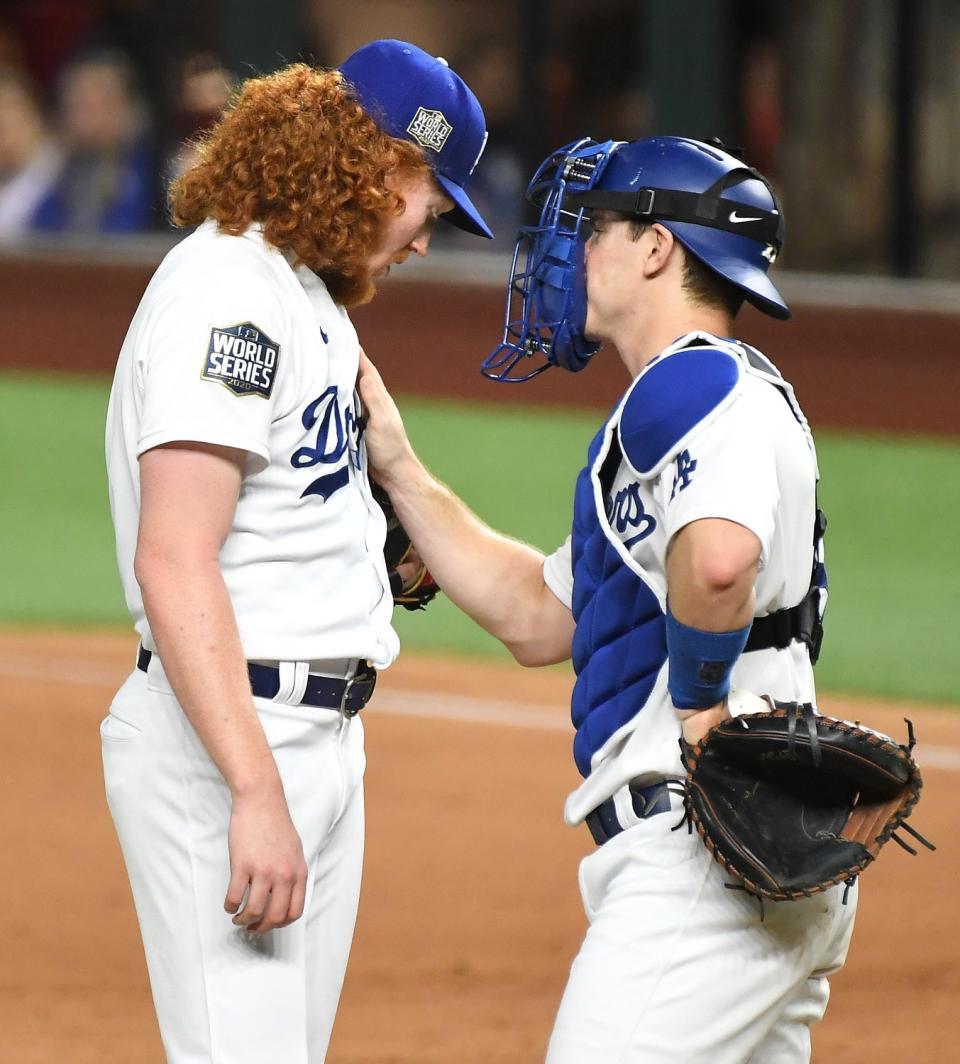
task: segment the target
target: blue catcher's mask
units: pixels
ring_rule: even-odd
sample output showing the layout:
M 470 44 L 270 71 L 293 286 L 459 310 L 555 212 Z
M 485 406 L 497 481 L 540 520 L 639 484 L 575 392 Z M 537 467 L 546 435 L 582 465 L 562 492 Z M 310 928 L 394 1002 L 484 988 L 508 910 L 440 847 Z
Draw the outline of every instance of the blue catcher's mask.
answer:
M 744 298 L 765 313 L 782 320 L 791 316 L 788 307 L 767 274 L 783 245 L 784 227 L 780 206 L 770 182 L 716 141 L 704 142 L 679 137 L 660 137 L 629 142 L 581 140 L 559 149 L 542 164 L 527 188 L 527 198 L 541 208 L 539 224 L 519 229 L 508 292 L 503 341 L 482 364 L 482 374 L 499 381 L 525 381 L 555 364 L 572 371 L 582 370 L 601 345 L 584 337 L 587 307 L 584 265 L 585 218 L 595 209 L 610 211 L 648 224 L 661 223 L 696 258 L 743 294 Z M 519 368 L 524 359 L 541 355 L 544 361 L 529 370 Z
M 554 364 L 575 372 L 583 369 L 601 345 L 583 337 L 587 308 L 583 264 L 585 207 L 572 208 L 563 201 L 568 193 L 584 193 L 594 188 L 600 178 L 613 150 L 622 142 L 610 141 L 599 143 L 587 138 L 571 143 L 553 153 L 541 165 L 527 187 L 526 198 L 541 210 L 538 224 L 519 228 L 508 287 L 503 342 L 482 362 L 482 375 L 497 381 L 514 382 L 528 381 Z M 519 368 L 523 360 L 540 356 L 544 359 L 531 369 Z

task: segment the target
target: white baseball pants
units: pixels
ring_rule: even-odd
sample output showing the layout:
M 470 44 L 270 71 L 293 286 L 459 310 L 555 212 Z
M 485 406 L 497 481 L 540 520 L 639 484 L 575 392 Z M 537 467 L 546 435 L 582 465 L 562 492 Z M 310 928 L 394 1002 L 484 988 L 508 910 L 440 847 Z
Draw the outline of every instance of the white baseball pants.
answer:
M 803 1064 L 810 1059 L 810 1026 L 822 1018 L 830 995 L 827 976 L 839 969 L 846 956 L 853 927 L 857 889 L 852 889 L 844 907 L 842 887 L 800 902 L 766 902 L 763 923 L 757 899 L 724 886 L 730 879 L 709 854 L 696 833 L 672 829 L 683 813 L 677 809 L 643 821 L 613 838 L 581 861 L 580 886 L 589 926 L 563 996 L 547 1054 L 547 1064 Z
M 234 926 L 222 906 L 229 878 L 227 838 L 231 803 L 227 786 L 167 686 L 136 670 L 118 693 L 101 728 L 106 791 L 131 882 L 163 1044 L 170 1064 L 319 1064 L 325 1059 L 354 929 L 361 874 L 364 822 L 362 778 L 365 765 L 362 724 L 329 709 L 285 705 L 258 698 L 254 701 L 282 779 L 290 812 L 302 841 L 309 872 L 304 916 L 292 925 L 258 937 Z

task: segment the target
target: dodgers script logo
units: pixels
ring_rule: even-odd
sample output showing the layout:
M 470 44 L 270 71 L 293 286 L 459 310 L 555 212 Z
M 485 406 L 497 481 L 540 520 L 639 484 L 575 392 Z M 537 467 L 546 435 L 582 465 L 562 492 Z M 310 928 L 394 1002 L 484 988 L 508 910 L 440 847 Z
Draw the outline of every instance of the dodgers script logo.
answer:
M 202 377 L 221 384 L 237 395 L 256 395 L 269 399 L 275 381 L 281 348 L 253 323 L 245 322 L 227 327 L 212 327 Z
M 301 498 L 315 494 L 325 501 L 349 482 L 350 465 L 360 469 L 359 440 L 361 430 L 358 414 L 351 406 L 342 411 L 338 401 L 338 388 L 334 385 L 329 387 L 305 408 L 301 421 L 307 431 L 317 430 L 313 446 L 302 446 L 293 453 L 290 460 L 292 466 L 297 469 L 311 468 L 319 464 L 328 466 L 339 464 L 349 449 L 350 459 L 333 472 L 322 475 L 311 482 L 301 493 Z
M 424 147 L 440 153 L 452 129 L 452 125 L 447 122 L 443 113 L 437 110 L 430 110 L 420 106 L 407 128 L 407 132 Z
M 646 511 L 640 493 L 640 483 L 634 482 L 617 492 L 614 498 L 608 497 L 606 501 L 606 512 L 608 520 L 622 538 L 629 528 L 637 529 L 636 534 L 623 539 L 624 547 L 629 548 L 651 535 L 657 527 L 656 519 Z

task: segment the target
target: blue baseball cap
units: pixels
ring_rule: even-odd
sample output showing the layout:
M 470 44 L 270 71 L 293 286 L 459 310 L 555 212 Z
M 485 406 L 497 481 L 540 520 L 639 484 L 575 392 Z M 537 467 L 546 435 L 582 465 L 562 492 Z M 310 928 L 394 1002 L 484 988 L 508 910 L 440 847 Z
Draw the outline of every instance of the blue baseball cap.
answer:
M 484 114 L 475 95 L 444 59 L 434 57 L 412 44 L 392 39 L 383 39 L 364 45 L 349 56 L 338 70 L 351 85 L 361 105 L 388 134 L 413 141 L 422 147 L 438 183 L 454 202 L 454 210 L 442 216 L 453 224 L 470 233 L 491 238 L 493 234 L 466 193 L 465 186 L 481 157 L 487 138 Z

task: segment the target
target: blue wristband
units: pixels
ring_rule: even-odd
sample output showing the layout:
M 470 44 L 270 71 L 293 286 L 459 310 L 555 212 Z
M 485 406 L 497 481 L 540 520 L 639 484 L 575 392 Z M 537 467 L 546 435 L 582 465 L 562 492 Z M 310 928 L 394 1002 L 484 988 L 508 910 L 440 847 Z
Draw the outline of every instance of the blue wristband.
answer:
M 668 688 L 674 706 L 679 709 L 703 709 L 717 704 L 729 694 L 731 670 L 745 647 L 752 623 L 739 630 L 724 632 L 709 632 L 688 626 L 677 620 L 668 610 L 666 616 L 666 635 L 669 664 Z

